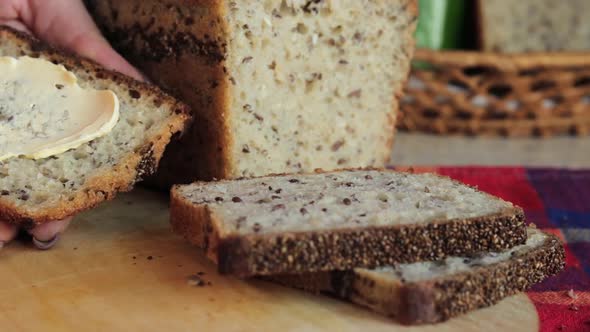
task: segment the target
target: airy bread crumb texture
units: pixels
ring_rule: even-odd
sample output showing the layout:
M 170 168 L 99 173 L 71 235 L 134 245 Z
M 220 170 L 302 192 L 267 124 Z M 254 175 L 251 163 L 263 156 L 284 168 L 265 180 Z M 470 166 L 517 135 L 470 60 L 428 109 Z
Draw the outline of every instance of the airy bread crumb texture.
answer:
M 224 234 L 240 235 L 314 231 L 361 228 L 379 226 L 422 224 L 437 220 L 467 219 L 497 214 L 515 207 L 511 204 L 449 179 L 432 174 L 417 174 L 375 171 L 370 170 L 333 172 L 308 175 L 254 178 L 237 181 L 224 181 L 209 183 L 200 183 L 177 187 L 178 194 L 194 205 L 207 205 L 209 210 L 224 223 L 219 226 Z
M 316 168 L 328 169 L 382 165 L 388 159 L 397 103 L 393 96 L 406 78 L 409 54 L 403 52 L 409 42 L 407 32 L 413 18 L 402 11 L 403 2 L 343 0 L 339 1 L 266 1 L 230 2 L 229 26 L 233 33 L 229 42 L 227 65 L 231 83 L 230 129 L 235 143 L 231 152 L 235 163 L 233 173 L 237 176 L 253 176 L 279 172 L 311 171 Z

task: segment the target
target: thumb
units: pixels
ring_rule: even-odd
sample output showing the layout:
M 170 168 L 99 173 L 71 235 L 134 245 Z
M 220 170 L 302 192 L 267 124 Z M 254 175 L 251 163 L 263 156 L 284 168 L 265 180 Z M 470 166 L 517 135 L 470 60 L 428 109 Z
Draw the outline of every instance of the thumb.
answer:
M 114 50 L 102 35 L 80 0 L 55 0 L 51 1 L 41 0 L 29 0 L 29 9 L 22 12 L 21 16 L 27 26 L 40 38 L 59 47 L 63 48 L 95 61 L 109 69 L 115 70 L 140 80 L 144 80 L 143 76 L 121 56 Z

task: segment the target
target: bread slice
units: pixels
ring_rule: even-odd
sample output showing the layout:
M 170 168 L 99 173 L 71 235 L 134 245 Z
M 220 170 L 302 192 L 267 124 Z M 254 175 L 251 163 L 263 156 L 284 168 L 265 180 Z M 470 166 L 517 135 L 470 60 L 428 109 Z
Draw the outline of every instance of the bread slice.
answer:
M 206 249 L 208 257 L 217 262 L 220 273 L 230 273 L 243 277 L 248 276 L 335 270 L 391 265 L 395 263 L 442 259 L 450 255 L 461 255 L 490 250 L 500 250 L 524 243 L 526 236 L 523 211 L 509 203 L 446 178 L 431 174 L 400 173 L 387 170 L 350 170 L 301 175 L 283 175 L 233 181 L 224 181 L 177 186 L 172 189 L 171 222 L 174 230 L 193 243 Z
M 6 27 L 0 27 L 0 56 L 25 56 L 38 57 L 63 65 L 77 76 L 79 86 L 111 90 L 118 96 L 120 105 L 120 118 L 113 130 L 107 135 L 82 145 L 75 149 L 47 158 L 36 160 L 21 158 L 13 158 L 0 161 L 0 220 L 31 227 L 36 224 L 65 218 L 83 210 L 88 209 L 105 200 L 112 199 L 117 192 L 130 190 L 133 184 L 141 178 L 154 172 L 166 145 L 174 134 L 183 130 L 190 116 L 186 106 L 151 85 L 135 81 L 123 75 L 106 70 L 91 62 L 56 50 L 29 36 Z
M 198 180 L 231 179 L 281 173 L 311 172 L 318 167 L 327 170 L 340 168 L 382 166 L 390 159 L 399 94 L 407 76 L 414 47 L 413 36 L 417 15 L 416 0 L 387 0 L 367 1 L 349 0 L 221 1 L 146 0 L 108 1 L 86 0 L 87 6 L 106 35 L 116 48 L 155 81 L 189 104 L 195 112 L 194 126 L 182 140 L 167 149 L 157 181 L 161 185 L 188 183 Z
M 496 0 L 492 1 L 478 0 L 478 13 L 480 28 L 481 47 L 486 51 L 510 53 L 537 52 L 590 51 L 590 23 L 588 23 L 587 16 L 590 11 L 590 1 L 584 0 L 568 0 L 564 1 L 544 0 Z
M 492 305 L 507 297 L 524 290 L 552 275 L 556 274 L 564 268 L 564 248 L 556 236 L 529 228 L 527 243 L 499 253 L 485 253 L 470 257 L 450 257 L 442 261 L 405 264 L 371 270 L 365 269 L 356 269 L 344 272 L 327 272 L 299 275 L 275 276 L 268 278 L 281 284 L 314 292 L 325 292 L 368 308 L 385 315 L 390 316 L 405 324 L 419 324 L 440 322 L 467 312 Z

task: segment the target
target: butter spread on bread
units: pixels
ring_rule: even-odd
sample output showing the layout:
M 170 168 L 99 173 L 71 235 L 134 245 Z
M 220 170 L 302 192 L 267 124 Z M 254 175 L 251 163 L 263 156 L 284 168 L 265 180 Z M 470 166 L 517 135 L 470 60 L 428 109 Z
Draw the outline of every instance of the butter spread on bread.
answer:
M 83 89 L 110 90 L 117 96 L 119 105 L 119 119 L 109 133 L 71 149 L 47 158 L 37 159 L 17 157 L 0 160 L 0 219 L 9 223 L 30 227 L 55 220 L 60 220 L 97 206 L 101 202 L 113 199 L 118 193 L 131 190 L 136 183 L 155 171 L 165 148 L 173 136 L 180 133 L 189 123 L 191 118 L 188 107 L 150 84 L 134 80 L 121 74 L 103 68 L 93 62 L 55 49 L 30 35 L 0 25 L 0 57 L 18 58 L 24 56 L 40 59 L 63 66 L 76 77 L 78 85 Z M 51 126 L 64 126 L 60 123 L 51 123 Z M 35 124 L 43 121 L 36 119 Z M 4 129 L 0 128 L 1 136 Z
M 0 57 L 0 137 L 0 160 L 21 156 L 34 159 L 41 159 L 62 153 L 109 133 L 119 120 L 119 102 L 117 96 L 111 90 L 84 89 L 78 85 L 76 76 L 61 65 L 57 65 L 45 60 L 25 56 L 20 58 L 8 57 Z

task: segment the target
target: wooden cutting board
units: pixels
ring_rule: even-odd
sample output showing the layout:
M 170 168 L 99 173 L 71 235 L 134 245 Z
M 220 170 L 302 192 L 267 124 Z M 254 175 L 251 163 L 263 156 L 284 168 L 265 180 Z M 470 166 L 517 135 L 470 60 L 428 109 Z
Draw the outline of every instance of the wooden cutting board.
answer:
M 526 296 L 521 295 L 510 298 L 491 308 L 484 309 L 439 325 L 408 328 L 361 308 L 328 297 L 311 295 L 260 281 L 245 281 L 216 274 L 215 269 L 197 250 L 172 233 L 168 226 L 167 196 L 138 189 L 78 217 L 56 248 L 46 252 L 34 250 L 30 245 L 16 242 L 0 252 L 0 330 L 5 331 L 305 331 L 474 331 L 494 329 L 500 331 L 537 331 L 539 326 L 536 311 Z M 205 286 L 196 286 L 192 276 L 199 273 Z

